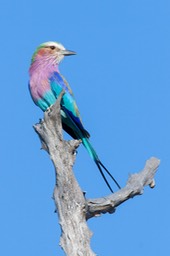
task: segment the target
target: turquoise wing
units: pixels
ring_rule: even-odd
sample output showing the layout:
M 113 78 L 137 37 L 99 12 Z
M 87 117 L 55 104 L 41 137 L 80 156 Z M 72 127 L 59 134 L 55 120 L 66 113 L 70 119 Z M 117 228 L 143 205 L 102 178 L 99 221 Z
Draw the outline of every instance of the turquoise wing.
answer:
M 74 138 L 81 139 L 84 137 L 89 138 L 90 136 L 83 126 L 78 108 L 76 103 L 72 92 L 64 78 L 57 72 L 54 72 L 50 78 L 49 80 L 50 82 L 51 89 L 57 99 L 63 89 L 65 92 L 61 101 L 61 109 L 63 128 Z

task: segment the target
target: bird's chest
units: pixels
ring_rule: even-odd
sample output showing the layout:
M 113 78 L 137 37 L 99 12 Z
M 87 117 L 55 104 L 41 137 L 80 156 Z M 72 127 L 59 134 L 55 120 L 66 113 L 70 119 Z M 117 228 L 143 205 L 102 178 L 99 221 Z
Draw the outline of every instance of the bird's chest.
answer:
M 51 89 L 50 87 L 50 83 L 48 78 L 49 77 L 38 73 L 34 75 L 33 75 L 30 80 L 30 91 L 34 100 L 37 100 L 38 98 L 42 98 L 46 92 L 47 92 Z

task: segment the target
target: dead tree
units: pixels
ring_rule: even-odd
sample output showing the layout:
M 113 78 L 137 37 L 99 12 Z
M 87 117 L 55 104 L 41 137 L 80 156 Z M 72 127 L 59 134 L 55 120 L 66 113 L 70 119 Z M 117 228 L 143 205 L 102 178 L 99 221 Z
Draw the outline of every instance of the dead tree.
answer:
M 87 220 L 95 216 L 98 216 L 104 213 L 114 213 L 118 206 L 127 200 L 137 195 L 141 195 L 145 186 L 149 185 L 152 189 L 155 185 L 154 176 L 160 163 L 159 159 L 153 157 L 148 160 L 143 170 L 130 176 L 125 187 L 113 194 L 101 198 L 91 199 L 85 199 L 84 195 L 74 175 L 72 168 L 75 161 L 76 150 L 82 141 L 75 140 L 65 141 L 62 135 L 62 127 L 60 113 L 60 102 L 63 92 L 56 102 L 44 115 L 44 119 L 33 127 L 39 136 L 42 144 L 42 148 L 46 150 L 50 156 L 55 168 L 56 182 L 53 196 L 59 218 L 62 233 L 60 240 L 60 244 L 67 256 L 88 256 L 97 255 L 90 249 L 90 239 L 92 234 L 87 225 Z

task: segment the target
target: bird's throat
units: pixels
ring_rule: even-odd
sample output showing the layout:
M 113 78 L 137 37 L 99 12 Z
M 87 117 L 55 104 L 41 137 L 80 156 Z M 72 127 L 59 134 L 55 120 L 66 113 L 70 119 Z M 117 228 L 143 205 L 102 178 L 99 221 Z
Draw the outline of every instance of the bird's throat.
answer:
M 35 73 L 43 76 L 50 75 L 50 73 L 57 72 L 59 73 L 58 64 L 56 64 L 53 60 L 53 62 L 51 61 L 45 62 L 37 60 L 35 61 L 31 64 L 29 71 L 30 75 L 31 76 L 35 74 Z

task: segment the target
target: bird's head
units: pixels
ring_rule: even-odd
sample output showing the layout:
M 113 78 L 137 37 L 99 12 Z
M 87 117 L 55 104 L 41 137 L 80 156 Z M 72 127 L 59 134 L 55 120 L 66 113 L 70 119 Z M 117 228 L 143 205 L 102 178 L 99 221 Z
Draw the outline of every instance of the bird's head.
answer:
M 48 61 L 46 62 L 50 62 L 53 64 L 59 64 L 60 62 L 64 57 L 64 56 L 75 55 L 76 53 L 72 51 L 68 50 L 66 50 L 64 46 L 62 44 L 55 42 L 50 42 L 52 41 L 41 44 L 38 48 L 37 48 L 32 57 L 31 63 L 35 62 L 37 60 L 42 60 L 43 62 Z

